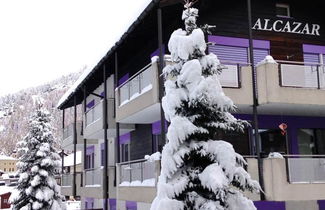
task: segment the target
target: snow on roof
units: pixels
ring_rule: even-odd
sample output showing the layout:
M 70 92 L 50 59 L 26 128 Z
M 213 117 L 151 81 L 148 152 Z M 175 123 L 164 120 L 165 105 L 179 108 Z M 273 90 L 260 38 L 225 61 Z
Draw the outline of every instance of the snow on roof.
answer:
M 0 186 L 0 195 L 7 194 L 5 193 L 12 192 L 14 189 L 14 187 L 4 186 Z
M 0 160 L 16 160 L 18 159 L 8 156 L 4 155 L 0 155 Z
M 106 49 L 102 54 L 102 55 L 93 61 L 93 62 L 86 66 L 86 68 L 83 73 L 78 79 L 68 90 L 60 99 L 57 105 L 58 109 L 69 97 L 73 95 L 73 94 L 81 84 L 85 78 L 87 78 L 91 73 L 100 61 L 115 44 L 112 45 L 108 45 Z M 112 31 L 112 37 L 116 37 L 115 42 L 112 43 L 117 43 L 125 33 L 130 27 L 138 18 L 145 9 L 153 0 L 143 0 L 140 2 L 139 0 L 139 6 L 136 11 L 135 11 L 128 13 L 128 15 L 123 17 L 129 18 L 128 19 L 129 25 L 125 25 L 122 34 L 114 34 L 113 35 L 114 31 Z
M 74 164 L 74 153 L 70 154 L 68 156 L 64 157 L 64 165 L 65 167 L 69 166 L 73 166 Z M 81 162 L 82 158 L 82 153 L 81 151 L 77 151 L 76 154 L 76 164 L 78 164 L 76 165 L 81 164 L 82 160 Z

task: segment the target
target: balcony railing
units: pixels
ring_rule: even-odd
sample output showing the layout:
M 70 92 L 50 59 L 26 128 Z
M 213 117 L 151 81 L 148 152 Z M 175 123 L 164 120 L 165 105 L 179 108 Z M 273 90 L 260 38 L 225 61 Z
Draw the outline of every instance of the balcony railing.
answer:
M 100 168 L 90 169 L 86 169 L 84 173 L 85 173 L 85 185 L 88 186 L 100 186 L 102 185 L 103 169 L 102 167 L 98 167 Z
M 323 64 L 313 63 L 294 62 L 284 61 L 278 61 L 279 65 L 280 82 L 280 86 L 286 87 L 309 88 L 313 88 L 324 89 L 325 87 L 325 68 Z
M 241 86 L 241 70 L 243 66 L 246 66 L 250 64 L 244 63 L 240 63 L 228 61 L 221 61 L 221 63 L 224 67 L 219 77 L 220 84 L 225 88 L 240 88 Z
M 121 163 L 119 164 L 120 176 L 120 181 L 119 186 L 140 186 L 153 187 L 156 185 L 157 179 L 157 172 L 158 162 L 150 162 L 146 160 L 142 159 L 143 160 L 139 160 Z
M 62 174 L 62 181 L 61 183 L 63 187 L 67 187 L 70 186 L 71 188 L 73 181 L 73 174 Z
M 290 183 L 325 183 L 325 155 L 299 155 L 299 157 L 291 155 L 293 156 L 291 157 L 287 157 L 287 161 L 288 177 Z
M 102 101 L 98 103 L 93 107 L 85 113 L 85 117 L 86 125 L 87 126 L 98 120 L 102 118 L 103 109 L 103 105 Z
M 152 80 L 154 79 L 153 72 L 152 64 L 150 63 L 129 79 L 125 82 L 119 87 L 119 105 L 121 106 L 131 100 L 135 98 L 145 92 L 151 89 L 152 89 Z
M 71 124 L 64 128 L 63 133 L 63 139 L 65 139 L 73 135 L 73 125 L 74 125 L 72 122 Z

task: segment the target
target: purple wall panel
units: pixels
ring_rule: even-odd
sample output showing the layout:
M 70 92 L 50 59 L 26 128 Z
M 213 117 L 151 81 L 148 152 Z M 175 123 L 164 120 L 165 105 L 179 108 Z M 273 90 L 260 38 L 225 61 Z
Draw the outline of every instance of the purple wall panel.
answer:
M 223 36 L 219 36 L 209 35 L 208 37 L 208 41 L 211 42 L 222 45 L 234 46 L 243 47 L 247 47 L 249 46 L 249 42 L 248 39 L 243 38 L 227 37 Z M 253 47 L 255 48 L 266 49 L 270 49 L 270 42 L 266 40 L 253 40 Z
M 94 154 L 95 148 L 93 144 L 92 146 L 88 146 L 86 149 L 86 155 L 91 155 L 93 152 Z
M 160 120 L 153 123 L 152 124 L 152 134 L 160 134 L 161 132 L 161 121 Z M 167 121 L 165 121 L 165 129 L 167 132 L 167 128 L 168 126 Z
M 125 144 L 129 142 L 130 142 L 131 138 L 131 134 L 130 133 L 126 133 L 126 134 L 120 136 L 119 143 L 120 144 Z
M 134 201 L 126 201 L 126 210 L 137 210 L 137 203 Z
M 325 200 L 319 200 L 317 201 L 319 208 L 319 210 L 325 210 Z
M 304 44 L 303 45 L 303 52 L 306 53 L 312 53 L 325 54 L 325 46 L 314 45 Z
M 152 56 L 150 57 L 159 56 L 159 48 L 157 49 L 152 53 L 151 54 L 150 56 Z M 165 45 L 162 46 L 163 50 L 163 54 L 165 54 Z
M 109 199 L 109 202 L 110 210 L 116 210 L 116 199 Z
M 285 210 L 285 202 L 266 201 L 255 201 L 254 203 L 257 209 L 258 210 Z
M 89 102 L 86 106 L 89 110 L 90 109 L 95 105 L 95 100 L 93 100 Z
M 288 126 L 287 132 L 288 130 L 289 144 L 290 142 L 289 149 L 291 154 L 299 154 L 297 136 L 297 129 L 302 128 L 325 128 L 325 117 L 319 117 L 297 116 L 289 116 L 269 115 L 260 115 L 258 116 L 259 128 L 263 129 L 270 128 L 278 128 L 278 126 L 282 123 L 286 123 Z M 252 121 L 253 119 L 252 115 L 242 114 L 235 114 L 235 117 L 245 120 Z
M 119 86 L 129 79 L 129 73 L 126 74 L 122 77 L 120 78 L 118 82 L 118 86 Z
M 94 205 L 94 198 L 85 198 L 85 208 L 88 209 L 93 209 Z

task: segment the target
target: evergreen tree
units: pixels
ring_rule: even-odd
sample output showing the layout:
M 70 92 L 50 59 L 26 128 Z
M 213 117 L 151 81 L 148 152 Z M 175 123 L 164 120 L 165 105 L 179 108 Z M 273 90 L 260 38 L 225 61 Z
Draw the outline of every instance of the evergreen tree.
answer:
M 169 41 L 168 46 L 173 64 L 165 67 L 164 72 L 166 79 L 165 86 L 166 94 L 162 101 L 166 119 L 170 122 L 167 135 L 168 143 L 163 147 L 161 164 L 162 164 L 161 174 L 158 181 L 158 191 L 150 210 L 179 210 L 183 209 L 190 210 L 249 210 L 256 209 L 252 201 L 241 195 L 246 190 L 258 193 L 260 189 L 258 182 L 254 181 L 245 170 L 247 164 L 243 157 L 235 152 L 231 144 L 221 140 L 216 140 L 220 133 L 235 132 L 242 132 L 245 127 L 250 125 L 246 122 L 235 118 L 230 112 L 236 110 L 232 100 L 225 95 L 221 87 L 218 77 L 222 69 L 217 56 L 211 53 L 206 55 L 205 51 L 207 46 L 205 40 L 203 30 L 197 27 L 196 22 L 198 15 L 198 10 L 191 7 L 192 3 L 187 1 L 182 17 L 185 23 L 185 30 L 179 29 L 173 32 Z M 204 29 L 210 28 L 205 25 Z
M 61 158 L 54 149 L 53 146 L 54 139 L 52 134 L 50 122 L 50 114 L 39 104 L 38 108 L 29 121 L 29 131 L 22 141 L 18 142 L 18 152 L 20 155 L 20 160 L 17 164 L 18 172 L 20 176 L 17 186 L 10 199 L 14 210 L 34 210 L 38 209 L 55 210 L 66 209 L 65 204 L 61 203 L 63 198 L 60 194 L 60 188 L 57 184 L 54 176 L 60 172 Z

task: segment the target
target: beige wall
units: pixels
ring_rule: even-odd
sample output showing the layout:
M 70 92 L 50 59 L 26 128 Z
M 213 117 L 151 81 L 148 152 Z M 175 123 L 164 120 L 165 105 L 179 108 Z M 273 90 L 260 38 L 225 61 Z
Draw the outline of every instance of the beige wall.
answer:
M 0 160 L 0 170 L 1 170 L 7 173 L 14 172 L 17 170 L 16 163 L 19 161 L 17 160 Z

